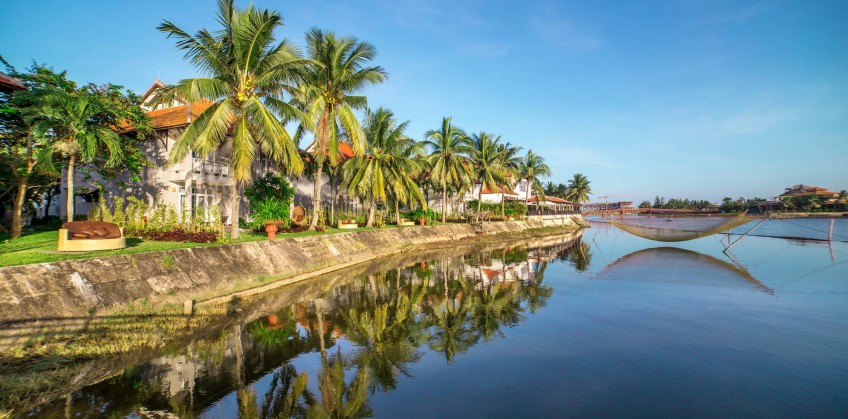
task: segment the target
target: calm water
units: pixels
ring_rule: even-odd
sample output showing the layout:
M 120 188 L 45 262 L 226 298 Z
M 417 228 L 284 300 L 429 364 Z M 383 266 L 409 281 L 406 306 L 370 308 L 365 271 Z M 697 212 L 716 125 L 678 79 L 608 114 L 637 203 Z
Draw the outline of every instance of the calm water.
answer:
M 375 265 L 247 302 L 233 319 L 210 335 L 158 358 L 119 370 L 114 377 L 32 411 L 32 415 L 60 417 L 71 416 L 164 417 L 166 411 L 178 416 L 215 418 L 296 416 L 391 417 L 846 417 L 848 397 L 848 243 L 826 243 L 756 237 L 742 239 L 728 258 L 716 236 L 669 246 L 628 235 L 608 225 L 598 224 L 572 242 L 557 238 L 492 249 L 415 258 Z

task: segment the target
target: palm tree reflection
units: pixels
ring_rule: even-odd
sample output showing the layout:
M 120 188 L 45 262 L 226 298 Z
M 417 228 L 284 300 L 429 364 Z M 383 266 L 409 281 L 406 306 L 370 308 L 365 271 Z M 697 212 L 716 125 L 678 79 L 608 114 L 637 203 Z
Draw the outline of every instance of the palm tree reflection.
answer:
M 222 397 L 234 396 L 237 402 L 231 415 L 246 418 L 299 417 L 331 417 L 346 418 L 371 416 L 368 395 L 398 388 L 401 377 L 411 377 L 414 364 L 430 350 L 452 365 L 458 356 L 480 343 L 508 337 L 506 329 L 520 324 L 528 313 L 535 313 L 544 307 L 554 290 L 543 281 L 550 260 L 561 259 L 589 261 L 587 256 L 573 256 L 583 249 L 564 243 L 551 247 L 529 247 L 521 246 L 432 261 L 426 260 L 405 268 L 398 268 L 358 278 L 335 287 L 322 297 L 267 311 L 261 318 L 247 323 L 235 323 L 219 338 L 195 341 L 186 352 L 120 377 L 103 385 L 118 385 L 113 394 L 134 394 L 132 403 L 105 403 L 122 411 L 117 415 L 139 415 L 138 406 L 148 406 L 194 417 L 210 406 L 221 406 Z M 74 411 L 102 411 L 105 400 L 101 397 L 74 397 L 72 403 L 92 405 L 73 406 Z M 159 385 L 177 377 L 183 384 Z

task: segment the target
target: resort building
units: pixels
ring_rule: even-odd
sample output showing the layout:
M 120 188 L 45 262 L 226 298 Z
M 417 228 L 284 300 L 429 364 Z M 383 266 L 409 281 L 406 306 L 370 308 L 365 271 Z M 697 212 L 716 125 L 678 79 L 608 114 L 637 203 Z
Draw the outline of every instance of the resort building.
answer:
M 799 184 L 785 189 L 784 193 L 777 196 L 777 200 L 783 200 L 789 198 L 812 195 L 820 198 L 827 199 L 835 198 L 839 196 L 839 192 L 834 192 L 826 188 L 801 184 Z
M 150 118 L 156 132 L 139 145 L 153 166 L 143 168 L 139 181 L 134 181 L 127 176 L 107 181 L 95 175 L 82 175 L 88 172 L 85 167 L 80 168 L 75 178 L 75 215 L 86 215 L 99 204 L 101 186 L 107 197 L 107 202 L 111 205 L 111 197 L 136 197 L 151 207 L 160 203 L 173 206 L 182 214 L 183 208 L 194 213 L 199 210 L 210 211 L 214 206 L 219 209 L 226 224 L 230 223 L 229 218 L 233 180 L 230 175 L 231 142 L 227 142 L 207 156 L 200 156 L 193 152 L 177 163 L 168 165 L 168 157 L 178 139 L 189 125 L 214 103 L 207 101 L 190 103 L 178 97 L 167 103 L 156 103 L 156 90 L 166 85 L 157 79 L 142 96 L 143 106 Z M 313 182 L 305 177 L 288 179 L 295 189 L 294 203 L 311 206 Z M 253 180 L 269 172 L 280 173 L 276 162 L 260 154 L 254 161 Z M 49 214 L 65 217 L 66 175 L 62 174 L 61 196 L 52 200 Z M 325 175 L 322 185 L 322 199 L 328 203 L 332 193 L 329 176 Z M 242 196 L 239 207 L 241 216 L 246 215 L 249 211 L 246 199 Z M 353 152 L 348 144 L 342 144 L 342 158 L 353 157 Z M 124 133 L 131 134 L 134 128 L 128 127 Z M 312 152 L 312 145 L 303 152 Z

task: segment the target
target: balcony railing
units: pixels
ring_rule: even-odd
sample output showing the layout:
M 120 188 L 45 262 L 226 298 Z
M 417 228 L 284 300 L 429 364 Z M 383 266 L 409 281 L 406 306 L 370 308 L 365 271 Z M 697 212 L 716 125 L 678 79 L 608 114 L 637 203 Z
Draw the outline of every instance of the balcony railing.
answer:
M 195 173 L 206 175 L 222 177 L 229 177 L 229 162 L 221 160 L 216 160 L 194 159 L 193 164 Z

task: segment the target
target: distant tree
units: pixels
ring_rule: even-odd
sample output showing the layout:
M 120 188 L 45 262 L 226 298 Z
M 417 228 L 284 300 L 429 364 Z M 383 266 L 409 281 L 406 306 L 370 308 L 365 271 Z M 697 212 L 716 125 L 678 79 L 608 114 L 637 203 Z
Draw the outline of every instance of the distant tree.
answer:
M 442 193 L 442 222 L 446 222 L 447 208 L 447 197 L 449 188 L 459 188 L 463 184 L 470 184 L 472 175 L 467 164 L 468 157 L 472 152 L 472 148 L 467 137 L 463 131 L 452 124 L 450 117 L 444 117 L 440 129 L 427 131 L 425 143 L 431 150 L 429 158 L 430 178 L 433 183 L 440 186 Z
M 471 160 L 473 177 L 480 186 L 478 197 L 478 204 L 476 209 L 479 214 L 481 210 L 483 188 L 487 188 L 494 191 L 506 182 L 507 175 L 502 165 L 502 161 L 499 150 L 500 137 L 485 132 L 481 132 L 473 135 L 470 139 L 472 147 Z
M 639 208 L 651 208 L 651 204 L 650 201 L 644 200 L 639 204 Z
M 588 202 L 589 198 L 588 196 L 592 194 L 591 190 L 590 181 L 585 176 L 580 173 L 576 173 L 569 181 L 568 186 L 568 192 L 565 198 L 572 202 L 579 203 Z
M 544 194 L 539 178 L 550 176 L 552 172 L 549 166 L 544 162 L 544 158 L 535 153 L 529 149 L 519 167 L 520 177 L 528 182 L 528 191 L 525 197 L 525 205 L 527 202 L 531 190 L 543 196 Z

